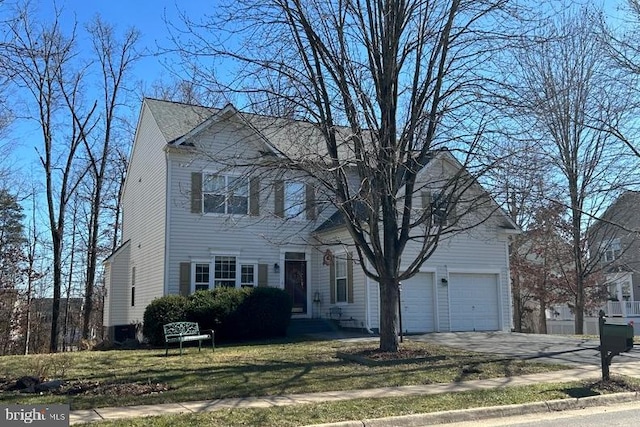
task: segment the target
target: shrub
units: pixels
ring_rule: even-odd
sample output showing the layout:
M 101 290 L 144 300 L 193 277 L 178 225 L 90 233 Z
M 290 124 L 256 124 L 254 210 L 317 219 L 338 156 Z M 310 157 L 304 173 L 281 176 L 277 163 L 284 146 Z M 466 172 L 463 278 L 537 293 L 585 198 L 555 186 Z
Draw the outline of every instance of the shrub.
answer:
M 208 329 L 216 329 L 217 325 L 216 318 L 217 308 L 215 295 L 213 291 L 205 290 L 200 290 L 189 296 L 186 308 L 186 317 L 188 321 L 197 322 L 201 330 Z
M 154 345 L 162 345 L 164 341 L 162 325 L 177 321 L 188 321 L 197 322 L 201 330 L 214 328 L 217 341 L 235 341 L 256 338 L 267 338 L 286 335 L 286 331 L 290 321 L 292 304 L 290 297 L 284 290 L 275 288 L 245 288 L 241 289 L 220 287 L 213 290 L 198 291 L 188 297 L 172 295 L 156 299 L 145 309 L 143 334 Z
M 250 289 L 241 288 L 243 289 L 221 287 L 217 288 L 212 291 L 214 302 L 211 316 L 214 320 L 213 330 L 215 328 L 216 338 L 222 341 L 235 340 L 243 337 L 245 335 L 237 329 L 237 325 L 242 324 L 242 320 L 238 318 L 238 313 L 239 309 L 249 294 Z
M 160 345 L 164 344 L 164 340 L 163 325 L 173 322 L 183 321 L 187 320 L 187 307 L 188 301 L 186 297 L 178 295 L 168 295 L 154 300 L 146 307 L 143 319 L 143 334 L 149 341 L 152 345 Z
M 233 319 L 239 322 L 232 326 L 238 330 L 240 335 L 247 338 L 266 338 L 280 336 L 285 336 L 287 328 L 290 322 L 292 306 L 291 298 L 286 291 L 276 288 L 262 287 L 250 289 L 250 290 Z

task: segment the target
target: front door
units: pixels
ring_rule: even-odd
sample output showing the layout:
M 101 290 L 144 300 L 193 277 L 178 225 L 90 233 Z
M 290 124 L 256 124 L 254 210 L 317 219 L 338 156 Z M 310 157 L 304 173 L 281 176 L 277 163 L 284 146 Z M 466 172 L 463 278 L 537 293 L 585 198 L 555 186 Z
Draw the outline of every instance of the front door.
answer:
M 297 253 L 287 252 L 285 255 L 285 268 L 284 272 L 285 282 L 285 289 L 291 297 L 293 302 L 292 311 L 293 314 L 307 314 L 307 277 L 305 253 Z

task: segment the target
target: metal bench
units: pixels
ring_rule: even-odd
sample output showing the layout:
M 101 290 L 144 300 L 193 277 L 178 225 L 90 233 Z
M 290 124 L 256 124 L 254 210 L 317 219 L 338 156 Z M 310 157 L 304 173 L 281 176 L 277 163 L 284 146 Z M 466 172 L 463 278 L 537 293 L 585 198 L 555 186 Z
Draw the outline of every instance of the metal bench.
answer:
M 168 355 L 168 347 L 169 343 L 179 343 L 180 355 L 182 355 L 183 342 L 198 341 L 199 351 L 201 351 L 201 341 L 210 339 L 212 342 L 212 349 L 215 350 L 214 330 L 200 331 L 198 324 L 194 322 L 175 322 L 173 323 L 165 324 L 163 327 L 164 331 L 165 347 L 166 351 L 165 355 Z

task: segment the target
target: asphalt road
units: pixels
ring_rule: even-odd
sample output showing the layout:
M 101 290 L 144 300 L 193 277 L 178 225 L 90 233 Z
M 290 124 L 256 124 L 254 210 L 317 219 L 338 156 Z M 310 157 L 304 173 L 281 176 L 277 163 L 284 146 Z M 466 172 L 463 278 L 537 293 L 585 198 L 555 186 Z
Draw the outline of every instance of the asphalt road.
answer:
M 414 340 L 424 341 L 481 352 L 503 355 L 514 358 L 535 360 L 542 362 L 565 364 L 572 366 L 582 366 L 587 365 L 600 366 L 599 340 L 560 335 L 548 335 L 496 332 L 456 332 L 452 333 L 433 333 L 409 337 Z M 631 351 L 614 357 L 611 365 L 632 362 L 640 362 L 640 345 Z

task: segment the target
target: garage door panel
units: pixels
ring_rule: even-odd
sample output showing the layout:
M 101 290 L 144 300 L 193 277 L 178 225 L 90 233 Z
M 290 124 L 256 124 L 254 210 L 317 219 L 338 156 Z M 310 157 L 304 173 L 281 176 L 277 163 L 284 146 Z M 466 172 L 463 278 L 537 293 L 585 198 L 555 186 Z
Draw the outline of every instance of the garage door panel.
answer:
M 433 283 L 433 275 L 429 273 L 420 273 L 410 279 L 403 281 L 401 293 L 402 321 L 402 330 L 408 333 L 412 333 L 431 332 L 435 330 L 434 322 Z
M 449 277 L 449 284 L 451 327 L 451 331 L 492 331 L 500 329 L 499 318 L 498 291 L 498 275 L 494 274 L 451 273 Z

